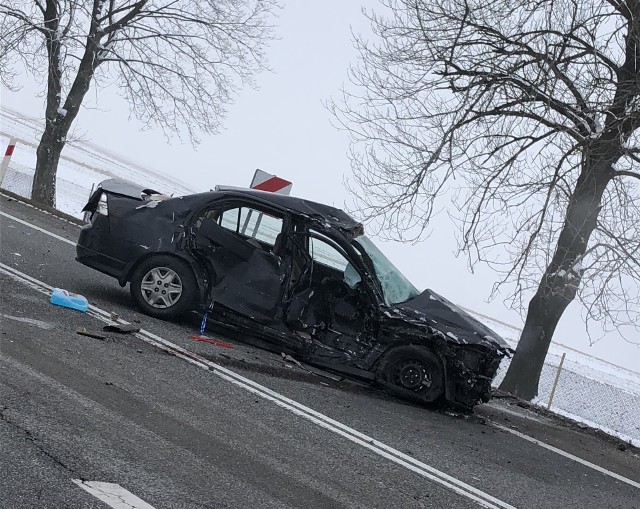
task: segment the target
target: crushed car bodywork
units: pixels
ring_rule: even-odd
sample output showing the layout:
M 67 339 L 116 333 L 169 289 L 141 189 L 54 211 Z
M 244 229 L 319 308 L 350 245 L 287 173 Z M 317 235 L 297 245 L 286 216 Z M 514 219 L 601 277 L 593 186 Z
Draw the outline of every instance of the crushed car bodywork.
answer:
M 130 281 L 132 297 L 146 314 L 168 319 L 185 310 L 213 310 L 212 319 L 226 326 L 238 327 L 264 340 L 268 347 L 293 355 L 308 363 L 378 383 L 400 396 L 426 403 L 441 398 L 468 408 L 490 398 L 491 382 L 502 358 L 510 352 L 509 346 L 494 332 L 433 291 L 418 292 L 364 234 L 363 226 L 341 210 L 306 200 L 257 191 L 230 189 L 173 198 L 135 185 L 111 180 L 102 182 L 85 207 L 91 221 L 82 229 L 77 248 L 77 261 L 117 278 L 121 286 Z

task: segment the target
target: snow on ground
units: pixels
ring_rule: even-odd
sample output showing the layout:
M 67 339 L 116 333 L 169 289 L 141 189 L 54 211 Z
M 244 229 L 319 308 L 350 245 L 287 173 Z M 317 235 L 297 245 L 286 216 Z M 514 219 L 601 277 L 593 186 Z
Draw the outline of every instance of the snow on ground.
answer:
M 566 354 L 551 408 L 555 412 L 606 432 L 640 446 L 640 374 L 614 365 L 554 342 L 551 347 L 541 376 L 539 394 L 534 403 L 546 408 L 562 354 Z M 74 216 L 82 217 L 81 211 L 95 185 L 108 178 L 119 178 L 168 194 L 181 195 L 204 191 L 209 189 L 195 189 L 168 175 L 164 175 L 139 163 L 126 159 L 116 152 L 92 143 L 70 141 L 65 148 L 59 166 L 56 199 L 57 209 Z M 26 118 L 2 105 L 1 110 L 0 147 L 6 147 L 10 136 L 19 139 L 2 187 L 25 197 L 29 197 L 35 165 L 35 153 L 41 123 L 38 119 Z M 520 333 L 518 328 L 484 315 L 467 310 L 499 334 L 515 349 Z M 499 386 L 508 366 L 508 359 L 504 359 L 494 383 Z
M 557 414 L 567 417 L 591 427 L 598 428 L 613 436 L 620 438 L 640 447 L 640 374 L 593 357 L 556 342 L 552 342 L 541 374 L 538 395 L 532 403 L 547 409 L 563 353 L 565 355 L 550 409 Z M 468 310 L 478 319 L 482 321 L 500 335 L 515 349 L 520 333 L 518 328 Z M 510 360 L 504 358 L 493 384 L 496 388 L 505 376 Z

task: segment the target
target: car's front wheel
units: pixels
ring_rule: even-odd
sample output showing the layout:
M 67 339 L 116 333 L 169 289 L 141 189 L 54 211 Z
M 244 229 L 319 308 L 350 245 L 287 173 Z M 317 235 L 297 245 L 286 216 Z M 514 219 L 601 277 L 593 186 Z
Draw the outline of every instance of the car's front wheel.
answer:
M 175 319 L 193 307 L 197 293 L 197 285 L 192 271 L 185 263 L 178 259 L 170 256 L 160 255 L 144 260 L 135 270 L 130 281 L 130 293 L 135 303 L 141 311 L 148 315 L 161 319 Z
M 421 403 L 433 403 L 441 399 L 444 394 L 444 370 L 441 360 L 427 348 L 416 345 L 406 345 L 393 348 L 384 355 L 379 364 L 376 374 L 377 381 L 389 392 L 400 397 Z

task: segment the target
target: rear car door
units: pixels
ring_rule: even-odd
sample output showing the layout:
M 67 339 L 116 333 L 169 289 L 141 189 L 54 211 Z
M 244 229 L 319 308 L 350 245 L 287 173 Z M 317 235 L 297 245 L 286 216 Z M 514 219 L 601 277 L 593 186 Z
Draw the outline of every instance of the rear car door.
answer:
M 208 292 L 210 300 L 238 313 L 266 325 L 277 326 L 282 324 L 281 301 L 288 270 L 279 253 L 279 246 L 288 222 L 286 214 L 246 202 L 234 202 L 209 207 L 199 214 L 194 224 L 197 255 L 209 270 Z

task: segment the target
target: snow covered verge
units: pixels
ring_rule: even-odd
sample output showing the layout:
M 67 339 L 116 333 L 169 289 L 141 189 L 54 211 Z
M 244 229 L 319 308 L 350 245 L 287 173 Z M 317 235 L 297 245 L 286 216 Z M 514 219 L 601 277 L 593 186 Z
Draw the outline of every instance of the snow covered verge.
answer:
M 640 447 L 640 374 L 590 356 L 558 343 L 553 342 L 541 377 L 539 395 L 534 403 L 546 409 L 562 354 L 566 354 L 551 407 L 551 411 L 598 429 Z M 140 184 L 166 194 L 183 195 L 209 189 L 194 189 L 178 180 L 125 158 L 120 154 L 91 143 L 75 142 L 65 146 L 59 167 L 56 197 L 56 206 L 61 211 L 79 218 L 93 186 L 106 178 L 118 178 Z M 1 187 L 29 198 L 35 165 L 35 152 L 40 124 L 38 120 L 25 117 L 3 106 L 1 112 L 0 146 L 4 152 L 10 137 L 18 138 L 18 143 Z M 515 348 L 520 332 L 517 328 L 481 314 L 468 310 L 502 336 Z M 504 376 L 509 362 L 505 358 L 494 382 L 496 388 Z

